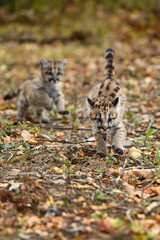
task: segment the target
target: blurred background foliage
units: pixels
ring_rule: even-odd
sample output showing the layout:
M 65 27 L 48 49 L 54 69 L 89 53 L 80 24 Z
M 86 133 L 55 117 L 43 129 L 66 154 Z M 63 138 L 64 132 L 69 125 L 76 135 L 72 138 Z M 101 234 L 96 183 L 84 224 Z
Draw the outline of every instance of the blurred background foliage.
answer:
M 137 1 L 129 0 L 72 0 L 0 0 L 0 41 L 13 40 L 46 43 L 51 43 L 56 40 L 60 40 L 64 41 L 76 39 L 82 41 L 95 41 L 100 44 L 110 31 L 115 31 L 114 24 L 120 26 L 124 24 L 124 29 L 122 29 L 122 34 L 127 31 L 128 35 L 125 40 L 129 41 L 129 31 L 139 31 L 143 34 L 159 34 L 159 29 L 157 29 L 157 21 L 159 20 L 158 5 L 159 0 L 141 0 Z

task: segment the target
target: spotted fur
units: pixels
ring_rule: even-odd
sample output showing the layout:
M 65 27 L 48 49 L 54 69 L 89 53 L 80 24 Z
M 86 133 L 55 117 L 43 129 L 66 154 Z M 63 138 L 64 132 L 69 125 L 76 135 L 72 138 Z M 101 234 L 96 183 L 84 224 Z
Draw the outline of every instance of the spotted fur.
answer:
M 65 110 L 65 99 L 60 87 L 60 80 L 62 79 L 67 62 L 67 60 L 65 59 L 61 61 L 48 61 L 42 58 L 40 60 L 40 74 L 34 77 L 32 77 L 22 83 L 19 88 L 12 92 L 4 96 L 5 100 L 14 98 L 12 97 L 18 96 L 18 121 L 23 121 L 25 117 L 26 112 L 29 106 L 34 106 L 37 116 L 41 119 L 42 122 L 49 122 L 49 118 L 45 114 L 45 109 L 51 111 L 53 106 L 53 103 L 55 103 L 60 114 L 68 114 L 68 111 Z
M 105 53 L 105 64 L 104 68 L 105 70 L 105 78 L 97 85 L 90 90 L 88 97 L 86 101 L 89 118 L 92 125 L 92 130 L 96 140 L 97 154 L 104 157 L 107 153 L 107 147 L 106 140 L 110 134 L 112 147 L 118 154 L 124 154 L 124 148 L 123 146 L 126 135 L 126 131 L 122 120 L 125 109 L 125 97 L 122 90 L 117 81 L 114 77 L 114 49 L 108 48 Z

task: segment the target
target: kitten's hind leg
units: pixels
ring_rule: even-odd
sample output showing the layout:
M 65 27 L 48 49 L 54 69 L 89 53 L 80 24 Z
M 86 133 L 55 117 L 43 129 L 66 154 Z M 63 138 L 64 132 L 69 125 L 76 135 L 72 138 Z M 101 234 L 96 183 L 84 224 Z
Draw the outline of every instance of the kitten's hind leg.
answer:
M 126 130 L 122 122 L 120 123 L 112 130 L 111 137 L 112 148 L 116 151 L 115 152 L 121 155 L 123 155 L 125 152 L 123 145 L 124 145 L 124 141 L 126 136 Z
M 42 123 L 46 123 L 50 122 L 50 118 L 46 116 L 44 111 L 45 111 L 43 107 L 39 107 L 41 108 L 36 108 L 36 111 L 37 117 L 41 119 Z
M 18 122 L 23 122 L 25 117 L 26 112 L 29 106 L 28 104 L 25 100 L 21 99 L 19 99 L 18 102 L 17 106 L 18 110 Z

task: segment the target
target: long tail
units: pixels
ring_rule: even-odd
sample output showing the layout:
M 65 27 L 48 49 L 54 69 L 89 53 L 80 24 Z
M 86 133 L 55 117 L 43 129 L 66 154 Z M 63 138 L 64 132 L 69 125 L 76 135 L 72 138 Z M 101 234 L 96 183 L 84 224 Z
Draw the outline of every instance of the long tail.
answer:
M 14 90 L 11 92 L 10 92 L 3 96 L 4 101 L 5 100 L 8 100 L 13 98 L 17 96 L 18 96 L 20 89 L 19 88 L 15 90 Z
M 112 48 L 108 48 L 105 53 L 105 76 L 106 78 L 110 78 L 114 77 L 114 50 Z

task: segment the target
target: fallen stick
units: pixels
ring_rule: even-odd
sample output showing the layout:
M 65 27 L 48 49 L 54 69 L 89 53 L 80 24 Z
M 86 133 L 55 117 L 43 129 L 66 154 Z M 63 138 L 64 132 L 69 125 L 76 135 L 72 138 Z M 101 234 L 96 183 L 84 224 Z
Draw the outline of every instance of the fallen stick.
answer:
M 118 183 L 123 174 L 125 167 L 128 161 L 128 159 L 125 159 L 125 161 L 123 165 L 123 167 L 120 171 L 119 175 L 116 179 L 115 181 Z
M 5 149 L 2 149 L 1 152 L 6 154 L 10 154 L 10 157 L 6 160 L 9 161 L 10 161 L 13 156 L 13 153 L 8 151 L 7 151 L 6 147 Z
M 151 114 L 150 119 L 148 126 L 146 130 L 146 134 L 150 129 L 151 127 L 154 122 L 154 118 Z
M 132 209 L 128 209 L 126 212 L 126 215 L 130 221 L 131 222 L 133 222 L 133 220 L 131 216 L 131 212 L 134 211 Z
M 41 128 L 49 129 L 53 128 L 51 129 L 65 130 L 73 130 L 74 131 L 73 127 L 67 127 L 52 125 L 40 125 Z M 79 131 L 91 131 L 91 129 L 89 128 L 77 128 L 76 131 L 78 130 Z
M 63 140 L 59 140 L 55 139 L 51 140 L 47 139 L 42 139 L 42 141 L 46 142 L 44 141 L 51 142 L 55 142 L 67 144 L 73 144 L 73 145 L 77 144 L 86 143 L 95 142 L 95 138 L 91 138 L 84 140 L 75 142 Z M 124 146 L 125 147 L 127 147 L 134 146 L 134 142 L 131 140 L 127 140 L 129 141 L 125 141 Z M 107 144 L 107 147 L 111 148 L 112 146 L 113 145 Z M 58 147 L 60 145 L 54 145 Z
M 149 184 L 145 186 L 142 190 L 141 198 L 143 199 L 143 195 L 145 190 L 146 189 L 154 183 L 160 176 L 160 173 L 156 178 L 152 180 Z

